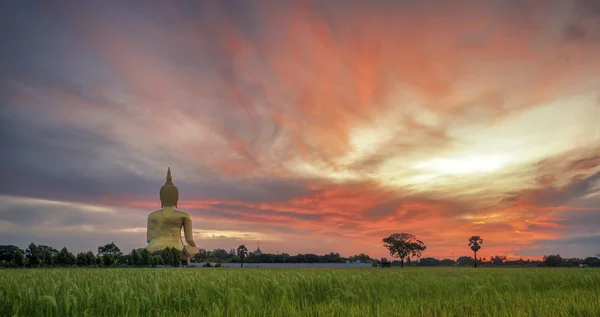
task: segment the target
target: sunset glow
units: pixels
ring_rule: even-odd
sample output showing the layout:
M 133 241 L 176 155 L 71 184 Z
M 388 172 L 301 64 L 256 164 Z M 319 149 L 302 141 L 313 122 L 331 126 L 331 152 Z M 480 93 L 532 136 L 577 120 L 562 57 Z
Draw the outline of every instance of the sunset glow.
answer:
M 412 233 L 427 244 L 426 256 L 454 258 L 471 253 L 467 245 L 470 236 L 479 235 L 486 241 L 478 255 L 538 258 L 546 253 L 581 257 L 600 253 L 600 9 L 593 1 L 534 1 L 527 5 L 512 1 L 346 1 L 219 2 L 215 1 L 152 2 L 139 9 L 125 3 L 108 2 L 12 3 L 0 15 L 3 50 L 0 54 L 0 158 L 0 243 L 24 246 L 31 242 L 85 251 L 112 241 L 126 250 L 145 246 L 146 216 L 161 207 L 157 195 L 169 165 L 181 194 L 180 208 L 192 216 L 198 247 L 231 249 L 243 243 L 253 250 L 260 239 L 262 251 L 387 255 L 380 240 L 394 232 Z

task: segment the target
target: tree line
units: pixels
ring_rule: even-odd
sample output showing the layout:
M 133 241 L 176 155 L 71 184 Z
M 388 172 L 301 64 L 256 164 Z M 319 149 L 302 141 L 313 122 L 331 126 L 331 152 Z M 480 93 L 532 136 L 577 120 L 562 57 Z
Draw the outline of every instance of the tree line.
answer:
M 530 266 L 565 267 L 581 266 L 600 267 L 600 253 L 593 257 L 591 256 L 584 259 L 578 258 L 563 258 L 559 255 L 545 255 L 541 261 L 523 260 L 507 260 L 506 256 L 499 255 L 493 256 L 488 260 L 486 258 L 480 259 L 477 258 L 477 252 L 482 248 L 483 240 L 480 236 L 473 236 L 468 239 L 468 246 L 474 254 L 474 257 L 466 256 L 461 256 L 455 261 L 451 259 L 446 259 L 440 260 L 433 258 L 421 258 L 423 253 L 427 248 L 424 242 L 418 239 L 414 235 L 407 233 L 394 233 L 382 240 L 384 246 L 389 252 L 391 256 L 399 259 L 400 266 L 404 267 L 406 259 L 407 265 L 430 266 L 472 266 L 476 268 L 478 263 L 485 265 Z M 387 262 L 387 259 L 382 258 L 382 262 Z M 412 263 L 411 259 L 418 259 Z
M 151 253 L 146 249 L 133 249 L 130 253 L 126 254 L 113 242 L 103 246 L 99 246 L 96 253 L 90 251 L 74 254 L 65 247 L 59 250 L 46 245 L 37 245 L 32 243 L 24 250 L 12 245 L 0 245 L 0 267 L 102 267 L 125 266 L 143 267 L 150 266 L 179 266 L 183 264 L 181 260 L 181 251 L 174 248 L 168 248 L 162 251 Z M 413 235 L 405 233 L 394 233 L 382 241 L 392 257 L 397 259 L 390 262 L 391 266 L 474 266 L 478 263 L 485 266 L 560 267 L 570 267 L 583 265 L 593 267 L 600 267 L 600 254 L 584 258 L 563 258 L 559 255 L 545 255 L 542 260 L 508 260 L 504 255 L 496 255 L 489 258 L 477 258 L 477 252 L 482 248 L 483 240 L 478 236 L 469 237 L 469 246 L 474 256 L 461 256 L 456 259 L 438 259 L 431 257 L 421 257 L 427 248 L 424 242 L 419 240 Z M 338 253 L 333 252 L 321 255 L 307 253 L 294 255 L 283 253 L 274 254 L 249 252 L 243 244 L 236 249 L 232 249 L 228 251 L 224 249 L 202 250 L 194 257 L 193 262 L 200 263 L 214 263 L 218 266 L 222 263 L 254 263 L 344 263 L 353 262 L 369 263 L 375 266 L 380 266 L 382 262 L 389 262 L 386 258 L 376 259 L 363 253 L 344 258 Z

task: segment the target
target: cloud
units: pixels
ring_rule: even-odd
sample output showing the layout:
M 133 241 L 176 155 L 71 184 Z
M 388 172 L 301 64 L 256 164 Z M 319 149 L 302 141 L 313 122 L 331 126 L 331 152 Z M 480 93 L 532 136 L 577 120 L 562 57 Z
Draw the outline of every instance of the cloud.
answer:
M 89 204 L 121 212 L 106 214 L 120 244 L 142 246 L 145 215 L 159 207 L 157 193 L 169 165 L 181 192 L 181 207 L 191 214 L 209 245 L 228 248 L 246 239 L 271 239 L 269 247 L 307 252 L 343 251 L 382 254 L 381 238 L 395 231 L 413 232 L 431 244 L 430 255 L 446 256 L 467 252 L 463 241 L 473 234 L 485 233 L 485 253 L 545 252 L 538 242 L 592 234 L 597 212 L 600 142 L 598 95 L 600 67 L 597 6 L 594 1 L 559 2 L 465 1 L 435 4 L 411 1 L 279 2 L 270 5 L 188 1 L 155 3 L 139 8 L 132 3 L 66 1 L 56 5 L 14 3 L 2 14 L 0 36 L 7 49 L 0 52 L 0 70 L 5 74 L 0 91 L 0 176 L 0 193 L 12 198 L 14 211 L 2 211 L 3 240 L 26 244 L 27 237 L 18 236 L 14 228 L 27 227 L 30 237 L 66 245 L 69 235 L 86 236 L 77 244 L 84 249 L 107 237 L 93 225 L 100 217 L 83 211 Z M 66 234 L 44 228 L 47 221 L 68 228 Z M 41 199 L 46 202 L 33 210 L 29 198 Z

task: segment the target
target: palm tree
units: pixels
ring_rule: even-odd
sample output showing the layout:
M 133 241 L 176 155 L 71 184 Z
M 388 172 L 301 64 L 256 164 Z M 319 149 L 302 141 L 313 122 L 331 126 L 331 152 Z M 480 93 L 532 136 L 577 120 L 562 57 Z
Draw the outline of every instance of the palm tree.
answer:
M 483 242 L 483 240 L 479 237 L 481 236 L 472 236 L 469 240 L 469 245 L 471 249 L 474 253 L 474 266 L 476 269 L 477 265 L 477 259 L 476 255 L 479 250 L 481 249 L 481 245 Z
M 247 255 L 248 255 L 248 251 L 245 245 L 240 245 L 237 249 L 237 254 L 239 258 L 240 256 L 241 262 L 241 267 L 243 267 L 244 260 Z

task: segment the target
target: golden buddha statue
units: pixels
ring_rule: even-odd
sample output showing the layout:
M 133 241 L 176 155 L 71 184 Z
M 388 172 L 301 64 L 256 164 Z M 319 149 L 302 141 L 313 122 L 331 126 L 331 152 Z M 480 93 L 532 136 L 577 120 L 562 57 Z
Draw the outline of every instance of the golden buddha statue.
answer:
M 190 261 L 199 251 L 193 239 L 192 225 L 192 221 L 190 217 L 187 213 L 176 209 L 179 196 L 178 188 L 173 184 L 171 174 L 170 168 L 168 168 L 166 180 L 165 184 L 161 187 L 160 191 L 161 209 L 153 212 L 148 216 L 147 227 L 147 242 L 149 243 L 146 249 L 151 252 L 161 251 L 168 247 L 175 248 L 182 251 L 182 259 L 189 265 Z M 183 226 L 185 240 L 188 245 L 184 246 L 181 239 L 181 230 Z

